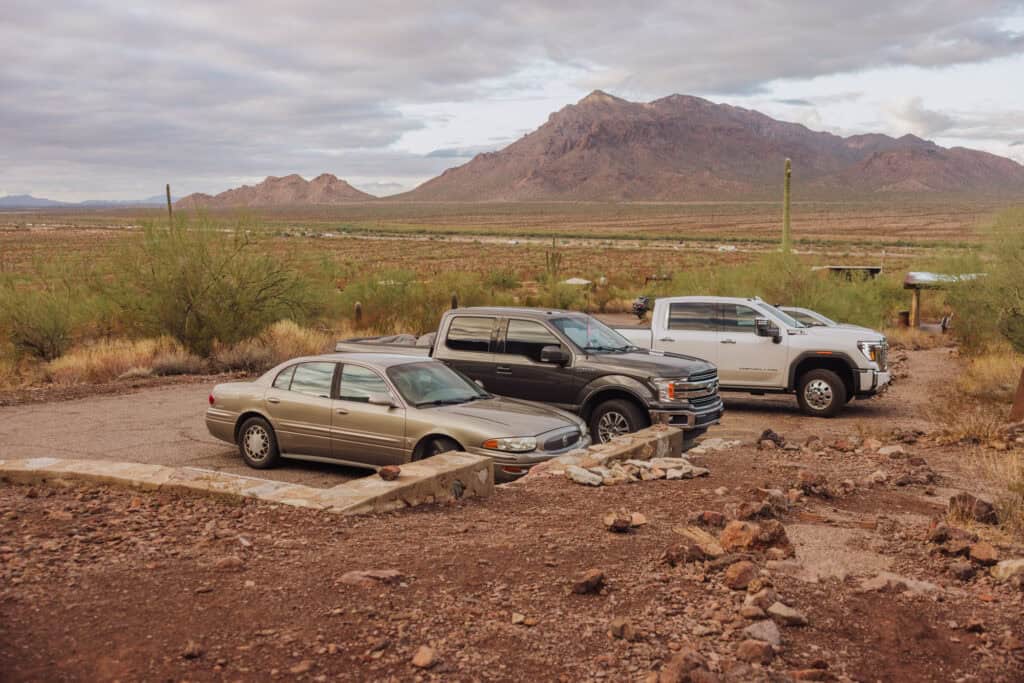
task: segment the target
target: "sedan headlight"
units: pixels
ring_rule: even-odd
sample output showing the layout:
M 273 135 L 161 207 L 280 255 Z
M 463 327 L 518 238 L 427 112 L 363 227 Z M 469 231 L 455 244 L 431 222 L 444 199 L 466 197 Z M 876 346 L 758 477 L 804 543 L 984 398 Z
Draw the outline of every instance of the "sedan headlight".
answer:
M 527 452 L 535 450 L 537 445 L 536 438 L 532 437 L 510 437 L 506 438 L 489 439 L 483 442 L 482 447 L 486 449 L 509 452 Z

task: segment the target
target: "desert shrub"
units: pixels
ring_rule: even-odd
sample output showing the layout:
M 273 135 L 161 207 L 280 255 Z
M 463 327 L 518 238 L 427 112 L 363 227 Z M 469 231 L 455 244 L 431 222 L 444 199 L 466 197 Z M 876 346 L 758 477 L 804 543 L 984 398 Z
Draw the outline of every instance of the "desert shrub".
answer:
M 520 281 L 515 271 L 505 268 L 491 271 L 484 277 L 483 286 L 489 290 L 508 291 L 518 289 L 521 285 Z
M 98 383 L 109 382 L 119 378 L 130 370 L 146 369 L 152 371 L 154 359 L 161 355 L 172 354 L 182 351 L 176 340 L 165 337 L 136 340 L 100 340 L 74 348 L 46 365 L 45 371 L 48 381 L 60 384 Z
M 260 373 L 274 366 L 274 357 L 271 349 L 256 339 L 248 339 L 229 346 L 218 346 L 214 348 L 211 356 L 214 367 L 221 371 L 239 371 L 249 373 Z
M 891 327 L 886 330 L 886 336 L 891 347 L 895 349 L 912 350 L 925 350 L 954 345 L 955 341 L 950 336 L 908 327 Z
M 990 402 L 1000 405 L 1007 411 L 1014 397 L 1017 384 L 1024 366 L 1024 357 L 1003 345 L 984 354 L 969 358 L 957 381 L 957 388 L 959 393 L 975 400 Z
M 127 244 L 117 260 L 118 279 L 108 292 L 142 334 L 169 334 L 192 352 L 204 356 L 212 351 L 215 341 L 232 344 L 255 335 L 277 319 L 290 318 L 305 322 L 324 312 L 331 292 L 325 287 L 317 287 L 309 276 L 301 274 L 284 258 L 268 254 L 259 248 L 256 233 L 245 219 L 229 227 L 201 217 L 193 221 L 179 220 L 172 225 L 152 224 L 145 227 L 142 237 Z
M 322 354 L 332 349 L 337 336 L 319 330 L 303 327 L 291 321 L 283 320 L 275 323 L 262 332 L 259 336 L 243 340 L 230 346 L 217 345 L 212 353 L 213 364 L 217 369 L 225 371 L 240 371 L 252 373 L 262 372 L 285 360 L 296 357 Z
M 190 375 L 203 374 L 207 368 L 206 361 L 200 357 L 183 349 L 173 349 L 173 350 L 158 352 L 151 361 L 150 368 L 152 374 L 159 376 Z

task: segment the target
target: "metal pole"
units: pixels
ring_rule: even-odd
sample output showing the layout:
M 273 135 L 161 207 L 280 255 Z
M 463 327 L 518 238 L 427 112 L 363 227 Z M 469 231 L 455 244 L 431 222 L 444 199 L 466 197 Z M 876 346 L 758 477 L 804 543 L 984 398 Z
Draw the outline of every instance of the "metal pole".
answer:
M 173 224 L 173 214 L 171 198 L 171 192 L 169 182 L 166 186 L 166 193 L 167 207 L 169 219 L 169 223 Z
M 791 197 L 791 161 L 788 157 L 785 161 L 784 195 L 783 218 L 782 250 L 787 253 L 791 250 L 791 211 L 790 207 Z

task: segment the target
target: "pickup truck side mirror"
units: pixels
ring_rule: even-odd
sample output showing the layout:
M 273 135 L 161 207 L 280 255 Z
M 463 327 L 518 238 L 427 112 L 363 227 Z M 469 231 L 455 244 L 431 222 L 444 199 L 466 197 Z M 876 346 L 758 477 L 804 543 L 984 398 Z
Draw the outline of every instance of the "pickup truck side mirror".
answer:
M 782 342 L 782 337 L 780 328 L 768 319 L 758 318 L 755 322 L 755 329 L 757 336 L 764 337 L 771 337 L 773 342 L 777 344 Z
M 542 348 L 540 352 L 540 361 L 543 363 L 550 363 L 558 365 L 565 365 L 569 362 L 570 358 L 568 351 L 561 347 L 556 345 L 547 345 Z

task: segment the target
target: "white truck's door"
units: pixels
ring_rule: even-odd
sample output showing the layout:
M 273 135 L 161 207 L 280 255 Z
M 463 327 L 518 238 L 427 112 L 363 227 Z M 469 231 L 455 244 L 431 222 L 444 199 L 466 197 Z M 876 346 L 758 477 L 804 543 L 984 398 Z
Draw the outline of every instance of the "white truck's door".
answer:
M 657 350 L 683 354 L 696 357 L 718 365 L 719 349 L 718 311 L 714 303 L 694 302 L 671 302 L 656 311 L 656 318 L 652 324 L 653 348 Z
M 719 351 L 718 364 L 720 381 L 724 385 L 748 387 L 783 388 L 788 384 L 788 373 L 789 338 L 784 329 L 781 343 L 777 344 L 769 337 L 758 337 L 755 330 L 755 319 L 769 317 L 744 304 L 724 303 L 719 305 L 721 309 L 721 324 L 719 336 Z

